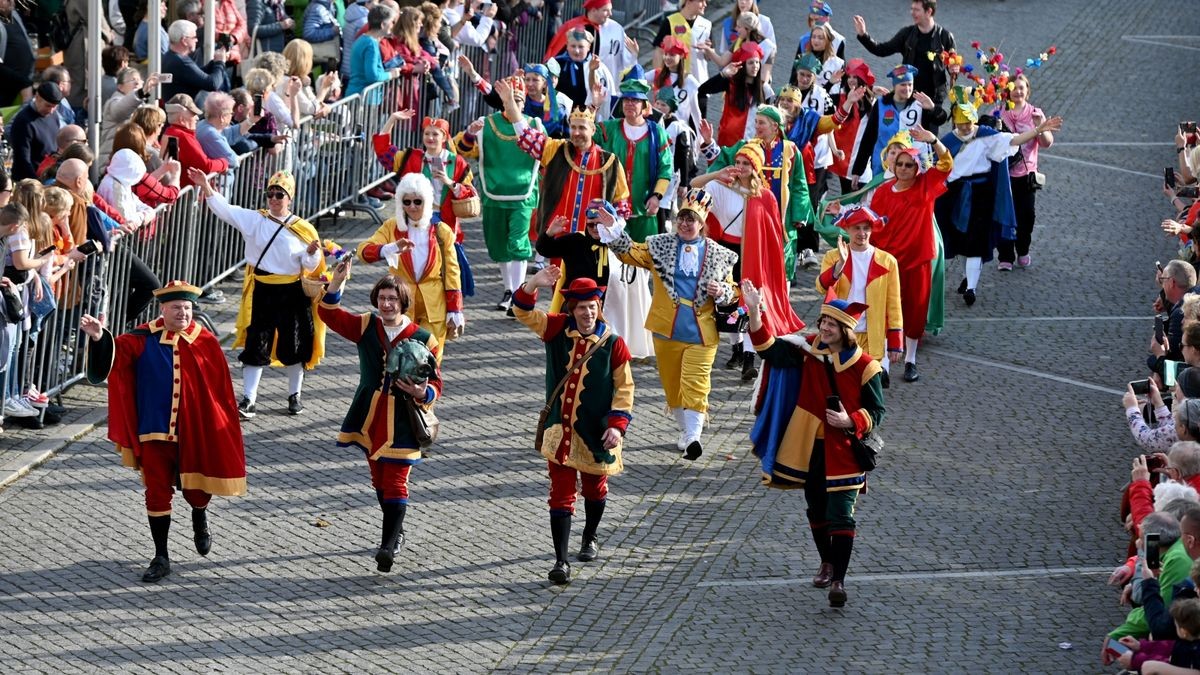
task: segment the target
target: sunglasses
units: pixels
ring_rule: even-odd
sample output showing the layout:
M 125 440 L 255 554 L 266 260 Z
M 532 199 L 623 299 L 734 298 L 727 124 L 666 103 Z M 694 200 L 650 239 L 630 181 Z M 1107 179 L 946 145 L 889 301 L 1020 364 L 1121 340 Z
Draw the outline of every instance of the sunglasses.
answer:
M 402 204 L 405 206 L 419 206 L 423 205 L 423 199 L 402 199 Z
M 268 199 L 283 199 L 289 196 L 285 191 L 277 190 L 265 192 Z
M 894 164 L 895 168 L 916 168 L 918 164 L 911 163 L 898 162 Z

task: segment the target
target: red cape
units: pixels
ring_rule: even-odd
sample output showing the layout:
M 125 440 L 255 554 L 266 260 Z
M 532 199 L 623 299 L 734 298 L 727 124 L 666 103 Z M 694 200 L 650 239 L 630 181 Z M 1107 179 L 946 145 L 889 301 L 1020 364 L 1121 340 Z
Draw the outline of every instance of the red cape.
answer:
M 763 322 L 773 335 L 778 336 L 796 332 L 804 328 L 805 324 L 795 313 L 789 301 L 784 263 L 784 229 L 777 201 L 772 192 L 764 187 L 760 195 L 747 199 L 745 213 L 740 260 L 741 279 L 749 279 L 761 292 L 764 307 Z
M 554 58 L 565 49 L 567 40 L 567 33 L 573 30 L 586 28 L 588 26 L 598 29 L 598 26 L 590 22 L 585 15 L 581 15 L 563 23 L 560 28 L 550 41 L 545 55 L 543 59 L 543 63 Z
M 179 336 L 177 345 L 180 377 L 176 437 L 180 450 L 178 469 L 183 488 L 204 490 L 210 494 L 230 496 L 245 493 L 245 467 L 244 446 L 233 387 L 227 363 L 220 344 L 212 334 L 194 324 Z M 138 469 L 143 445 L 138 436 L 136 391 L 137 381 L 137 363 L 149 340 L 159 340 L 162 331 L 150 335 L 126 334 L 117 337 L 114 359 L 109 376 L 109 437 L 123 454 L 127 465 Z M 159 319 L 138 328 L 152 330 L 161 324 Z M 195 335 L 190 344 L 183 335 Z

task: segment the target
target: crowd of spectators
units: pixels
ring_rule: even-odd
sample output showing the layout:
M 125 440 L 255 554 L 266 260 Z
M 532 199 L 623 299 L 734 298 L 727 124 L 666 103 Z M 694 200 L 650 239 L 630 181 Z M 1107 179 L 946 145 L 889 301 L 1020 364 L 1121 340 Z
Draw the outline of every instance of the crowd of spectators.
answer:
M 1181 122 L 1174 137 L 1177 162 L 1164 173 L 1163 191 L 1172 215 L 1162 221 L 1161 228 L 1167 236 L 1179 239 L 1179 256 L 1156 267 L 1155 282 L 1159 290 L 1154 298 L 1155 328 L 1149 339 L 1148 378 L 1129 383 L 1123 399 L 1125 416 L 1136 444 L 1145 453 L 1134 458 L 1121 512 L 1129 538 L 1127 562 L 1115 569 L 1109 583 L 1121 588 L 1121 602 L 1132 606 L 1124 623 L 1109 633 L 1102 649 L 1102 661 L 1145 673 L 1194 673 L 1200 671 L 1200 600 L 1196 596 L 1200 577 L 1200 407 L 1200 288 L 1197 284 L 1198 257 L 1192 232 L 1200 212 L 1196 176 L 1200 161 L 1200 145 L 1195 122 Z

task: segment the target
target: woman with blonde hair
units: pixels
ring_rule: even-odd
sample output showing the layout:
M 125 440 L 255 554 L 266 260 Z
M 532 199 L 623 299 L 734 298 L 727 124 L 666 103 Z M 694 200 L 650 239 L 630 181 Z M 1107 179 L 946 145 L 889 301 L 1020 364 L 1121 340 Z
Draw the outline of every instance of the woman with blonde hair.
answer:
M 804 324 L 792 310 L 788 297 L 788 287 L 784 265 L 784 230 L 779 206 L 773 192 L 766 188 L 763 171 L 764 153 L 760 141 L 753 139 L 738 150 L 732 165 L 695 178 L 691 184 L 693 188 L 704 188 L 710 197 L 712 205 L 709 214 L 710 229 L 708 236 L 722 246 L 736 253 L 738 257 L 733 267 L 733 277 L 739 283 L 748 280 L 760 289 L 767 305 L 766 319 L 772 330 L 781 335 L 793 333 L 803 328 Z M 753 345 L 746 332 L 730 332 L 733 353 L 725 367 L 732 368 L 741 365 L 743 381 L 752 381 L 758 376 Z
M 149 104 L 137 107 L 129 121 L 139 126 L 144 133 L 145 155 L 144 159 L 148 169 L 152 171 L 158 170 L 163 162 L 161 158 L 160 138 L 166 123 L 166 116 L 165 111 L 155 105 Z
M 336 71 L 327 72 L 316 80 L 315 87 L 312 75 L 314 60 L 312 44 L 300 38 L 289 42 L 282 52 L 288 64 L 287 70 L 276 86 L 276 94 L 285 98 L 290 78 L 299 78 L 301 86 L 298 92 L 299 110 L 301 116 L 306 118 L 310 116 L 322 117 L 328 113 L 328 106 L 325 102 L 335 86 L 338 77 Z

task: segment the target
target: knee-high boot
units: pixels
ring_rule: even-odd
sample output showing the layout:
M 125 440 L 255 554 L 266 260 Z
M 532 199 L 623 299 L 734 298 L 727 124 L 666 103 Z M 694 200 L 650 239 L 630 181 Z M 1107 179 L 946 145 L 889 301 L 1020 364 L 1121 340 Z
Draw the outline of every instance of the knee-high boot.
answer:
M 830 540 L 830 551 L 833 567 L 833 575 L 828 597 L 831 607 L 843 607 L 847 600 L 847 594 L 844 587 L 844 581 L 849 562 L 851 557 L 854 539 L 854 531 L 840 532 L 832 534 Z
M 595 559 L 598 555 L 600 547 L 597 538 L 597 530 L 606 506 L 606 500 L 585 500 L 586 521 L 582 536 L 582 544 L 576 559 L 585 562 L 589 562 Z
M 570 582 L 570 566 L 567 559 L 569 554 L 569 541 L 572 516 L 568 513 L 556 513 L 552 512 L 550 518 L 551 531 L 555 550 L 556 560 L 555 564 L 547 577 L 556 584 L 565 584 Z
M 192 520 L 195 546 L 198 553 L 202 556 L 206 556 L 211 551 L 211 536 L 208 527 L 206 514 L 207 512 L 206 508 L 192 508 Z
M 401 533 L 404 504 L 385 502 L 382 506 L 383 515 L 381 544 L 375 556 L 378 572 L 390 572 L 393 565 L 396 554 L 401 543 L 402 531 Z

